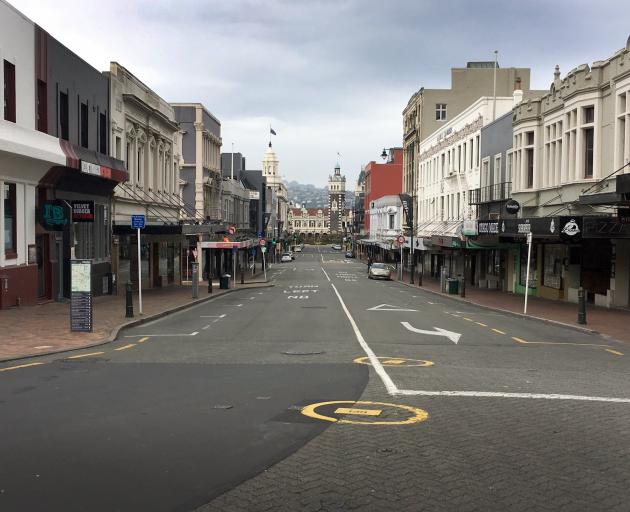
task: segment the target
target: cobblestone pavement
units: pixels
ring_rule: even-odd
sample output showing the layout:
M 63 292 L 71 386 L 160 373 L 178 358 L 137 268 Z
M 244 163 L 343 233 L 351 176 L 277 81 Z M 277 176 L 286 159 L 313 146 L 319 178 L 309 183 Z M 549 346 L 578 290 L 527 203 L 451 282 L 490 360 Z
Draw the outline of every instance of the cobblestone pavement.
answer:
M 627 511 L 630 495 L 627 483 L 630 476 L 630 409 L 626 405 L 503 399 L 463 398 L 411 398 L 397 399 L 386 396 L 379 381 L 374 378 L 360 400 L 402 403 L 426 409 L 430 416 L 425 422 L 404 426 L 364 426 L 333 424 L 323 433 L 293 455 L 199 509 L 195 512 L 334 511 L 358 510 L 368 511 Z

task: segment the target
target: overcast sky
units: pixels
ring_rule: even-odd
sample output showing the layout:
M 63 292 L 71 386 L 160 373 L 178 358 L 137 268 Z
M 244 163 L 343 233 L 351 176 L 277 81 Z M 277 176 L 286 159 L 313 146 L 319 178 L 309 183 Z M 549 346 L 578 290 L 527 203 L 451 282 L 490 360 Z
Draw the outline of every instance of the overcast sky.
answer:
M 411 94 L 420 88 L 449 87 L 451 67 L 464 67 L 469 60 L 493 60 L 493 50 L 499 50 L 499 65 L 532 67 L 532 88 L 548 89 L 555 64 L 559 64 L 563 75 L 577 65 L 605 59 L 624 46 L 630 33 L 627 0 L 500 0 L 257 0 L 9 0 L 20 10 L 95 67 L 105 71 L 113 59 L 122 64 L 169 102 L 202 102 L 222 123 L 223 151 L 230 152 L 231 144 L 248 158 L 248 168 L 259 169 L 268 140 L 269 123 L 278 134 L 273 140 L 283 177 L 324 186 L 340 152 L 342 169 L 352 189 L 362 164 L 379 159 L 382 148 L 402 145 L 402 112 Z

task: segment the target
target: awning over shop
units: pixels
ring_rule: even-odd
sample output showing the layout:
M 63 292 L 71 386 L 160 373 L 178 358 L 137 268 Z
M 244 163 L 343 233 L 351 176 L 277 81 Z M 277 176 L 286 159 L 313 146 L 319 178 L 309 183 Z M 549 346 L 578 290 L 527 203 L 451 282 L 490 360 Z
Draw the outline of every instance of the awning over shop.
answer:
M 66 157 L 66 167 L 68 167 L 79 170 L 84 173 L 93 175 L 112 180 L 120 183 L 128 180 L 128 173 L 124 162 L 104 154 L 75 145 L 68 141 L 60 139 L 59 142 L 61 148 Z
M 435 235 L 442 236 L 460 237 L 463 221 L 455 220 L 457 221 L 434 221 L 430 223 L 422 225 L 418 228 L 418 232 L 419 236 L 428 238 Z
M 199 247 L 203 249 L 245 249 L 253 246 L 255 242 L 251 239 L 241 241 L 226 242 L 212 241 L 207 241 L 199 242 Z

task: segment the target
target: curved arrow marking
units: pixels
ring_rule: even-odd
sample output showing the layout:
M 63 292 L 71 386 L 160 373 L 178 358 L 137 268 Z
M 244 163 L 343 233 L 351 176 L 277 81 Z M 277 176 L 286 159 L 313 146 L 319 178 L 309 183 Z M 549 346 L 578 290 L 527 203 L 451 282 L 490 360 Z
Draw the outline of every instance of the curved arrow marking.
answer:
M 461 334 L 442 329 L 438 327 L 434 327 L 435 331 L 429 331 L 420 329 L 413 327 L 410 323 L 406 322 L 401 322 L 402 325 L 408 330 L 415 333 L 422 334 L 441 336 L 448 337 L 453 343 L 457 344 L 461 336 Z

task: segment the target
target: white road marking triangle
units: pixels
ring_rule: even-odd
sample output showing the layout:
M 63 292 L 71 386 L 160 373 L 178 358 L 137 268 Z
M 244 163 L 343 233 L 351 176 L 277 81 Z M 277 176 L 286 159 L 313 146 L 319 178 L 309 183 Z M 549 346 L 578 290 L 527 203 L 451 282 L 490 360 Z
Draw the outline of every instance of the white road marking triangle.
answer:
M 366 309 L 369 311 L 394 311 L 415 312 L 419 310 L 414 309 L 409 309 L 387 304 L 381 304 L 371 308 Z

